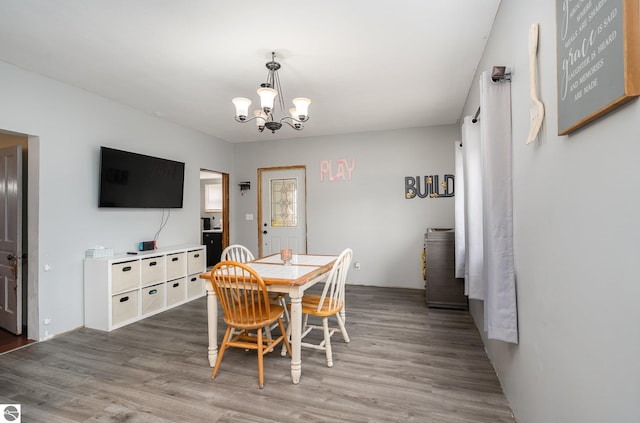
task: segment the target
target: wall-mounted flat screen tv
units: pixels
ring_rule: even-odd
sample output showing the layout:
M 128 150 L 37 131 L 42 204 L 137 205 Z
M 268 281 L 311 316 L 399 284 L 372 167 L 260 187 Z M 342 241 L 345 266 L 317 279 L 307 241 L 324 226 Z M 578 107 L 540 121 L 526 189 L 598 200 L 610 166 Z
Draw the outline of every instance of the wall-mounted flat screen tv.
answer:
M 110 148 L 101 146 L 100 170 L 99 207 L 124 208 L 183 208 L 184 172 L 185 163 Z

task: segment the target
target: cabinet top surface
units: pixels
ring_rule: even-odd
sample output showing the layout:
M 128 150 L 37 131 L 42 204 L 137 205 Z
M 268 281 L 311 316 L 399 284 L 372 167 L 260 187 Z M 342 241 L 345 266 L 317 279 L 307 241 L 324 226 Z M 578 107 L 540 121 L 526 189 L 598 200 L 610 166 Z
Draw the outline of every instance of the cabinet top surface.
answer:
M 85 261 L 94 262 L 102 261 L 103 262 L 111 262 L 132 261 L 141 258 L 145 258 L 193 250 L 203 249 L 204 245 L 191 244 L 193 245 L 184 245 L 161 248 L 155 250 L 141 251 L 131 251 L 137 253 L 135 254 L 119 253 L 109 257 L 89 258 L 85 258 Z

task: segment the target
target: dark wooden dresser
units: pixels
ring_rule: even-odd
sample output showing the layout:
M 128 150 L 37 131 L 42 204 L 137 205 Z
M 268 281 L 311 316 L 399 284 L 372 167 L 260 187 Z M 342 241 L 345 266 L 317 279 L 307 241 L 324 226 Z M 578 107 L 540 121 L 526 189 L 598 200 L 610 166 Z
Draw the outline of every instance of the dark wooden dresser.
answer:
M 426 303 L 428 307 L 458 309 L 468 310 L 468 301 L 464 293 L 464 279 L 455 278 L 455 233 L 453 229 L 429 228 L 425 234 L 424 246 L 425 250 L 425 268 L 424 275 L 426 291 Z

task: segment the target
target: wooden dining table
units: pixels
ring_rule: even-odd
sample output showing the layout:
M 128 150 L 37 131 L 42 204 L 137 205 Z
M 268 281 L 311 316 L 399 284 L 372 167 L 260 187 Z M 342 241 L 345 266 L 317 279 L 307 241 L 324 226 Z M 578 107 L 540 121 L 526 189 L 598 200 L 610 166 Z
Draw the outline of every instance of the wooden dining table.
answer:
M 299 384 L 302 368 L 301 351 L 302 315 L 301 300 L 305 290 L 322 280 L 331 269 L 338 257 L 330 255 L 294 254 L 289 265 L 284 265 L 278 253 L 248 262 L 247 265 L 257 272 L 266 284 L 268 291 L 288 294 L 291 304 L 290 318 L 291 332 L 291 376 L 293 384 Z M 211 283 L 210 272 L 204 272 L 199 278 L 206 279 L 208 324 L 208 357 L 210 366 L 214 367 L 217 358 L 218 350 L 217 334 L 218 314 L 217 299 Z

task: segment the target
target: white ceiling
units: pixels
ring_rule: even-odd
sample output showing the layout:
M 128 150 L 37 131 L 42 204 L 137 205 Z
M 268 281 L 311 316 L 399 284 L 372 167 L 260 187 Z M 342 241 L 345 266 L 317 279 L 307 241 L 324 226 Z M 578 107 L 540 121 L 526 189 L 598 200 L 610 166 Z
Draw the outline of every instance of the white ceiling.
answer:
M 237 142 L 452 124 L 458 119 L 501 0 L 407 0 L 398 2 L 361 0 L 286 1 L 158 0 L 2 0 L 0 4 L 0 60 L 98 94 L 130 106 L 232 142 Z M 310 120 L 300 133 L 285 126 L 275 134 L 257 132 L 254 123 L 240 124 L 234 121 L 233 97 L 242 96 L 258 102 L 255 90 L 268 74 L 265 65 L 273 50 L 282 66 L 280 75 L 286 107 L 293 97 L 311 97 Z

